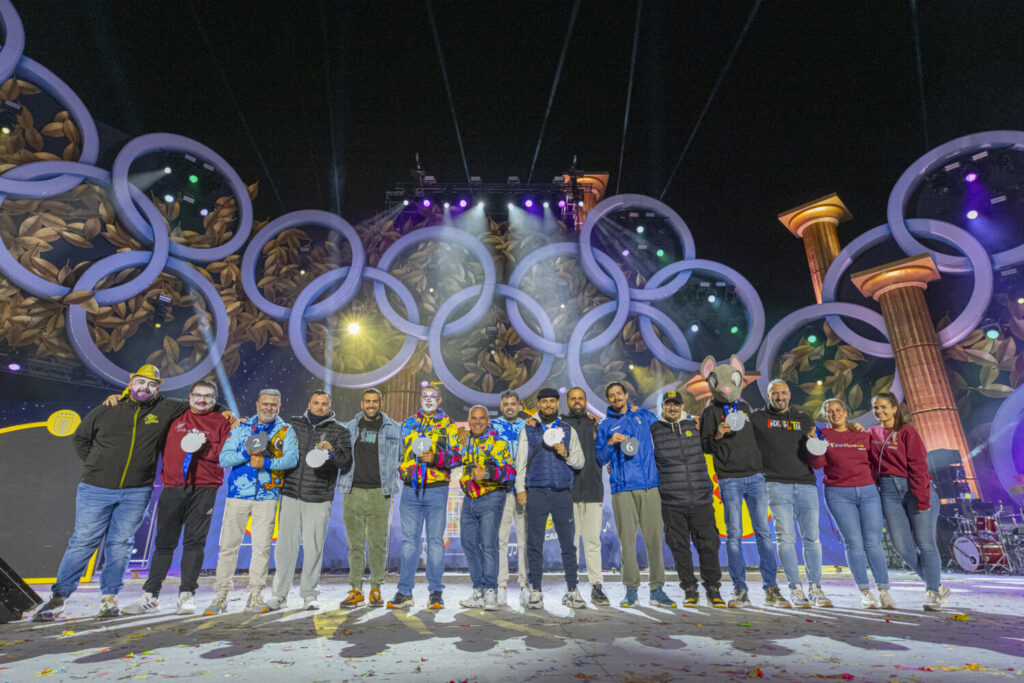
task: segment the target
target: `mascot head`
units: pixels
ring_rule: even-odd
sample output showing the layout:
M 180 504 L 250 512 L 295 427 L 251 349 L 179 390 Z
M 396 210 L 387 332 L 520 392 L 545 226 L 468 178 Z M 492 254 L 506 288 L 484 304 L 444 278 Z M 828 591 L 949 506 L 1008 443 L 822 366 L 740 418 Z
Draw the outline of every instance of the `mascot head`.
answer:
M 729 362 L 716 366 L 716 359 L 712 356 L 707 356 L 700 365 L 700 376 L 707 381 L 714 399 L 722 403 L 731 403 L 739 400 L 743 388 L 744 366 L 742 360 L 735 354 L 730 357 Z

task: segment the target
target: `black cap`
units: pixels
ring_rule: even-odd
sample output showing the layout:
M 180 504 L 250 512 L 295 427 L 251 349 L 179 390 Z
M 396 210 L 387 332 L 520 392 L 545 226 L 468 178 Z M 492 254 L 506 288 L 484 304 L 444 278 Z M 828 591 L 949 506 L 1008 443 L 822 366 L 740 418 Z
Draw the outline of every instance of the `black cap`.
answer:
M 683 403 L 683 399 L 681 395 L 678 391 L 668 391 L 663 394 L 662 403 L 670 402 Z
M 559 392 L 555 389 L 550 387 L 546 387 L 541 389 L 537 393 L 537 399 L 538 401 L 545 398 L 554 398 L 558 399 L 560 397 Z

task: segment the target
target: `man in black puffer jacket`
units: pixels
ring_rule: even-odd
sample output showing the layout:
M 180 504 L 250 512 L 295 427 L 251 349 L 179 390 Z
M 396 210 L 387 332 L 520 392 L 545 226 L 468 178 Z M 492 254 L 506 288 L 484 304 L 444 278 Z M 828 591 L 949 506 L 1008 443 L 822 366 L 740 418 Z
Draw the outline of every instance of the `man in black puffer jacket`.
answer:
M 335 419 L 329 396 L 325 391 L 318 390 L 313 393 L 305 414 L 291 418 L 289 423 L 295 429 L 299 448 L 299 465 L 285 473 L 282 488 L 278 536 L 274 554 L 276 569 L 271 597 L 267 601 L 268 608 L 277 609 L 284 605 L 293 581 L 300 542 L 304 549 L 304 555 L 300 589 L 304 609 L 318 610 L 318 588 L 327 529 L 338 475 L 347 473 L 353 464 L 351 439 L 348 429 Z
M 713 484 L 710 478 L 697 424 L 691 417 L 682 415 L 682 399 L 678 391 L 669 391 L 664 394 L 660 420 L 650 427 L 658 476 L 666 541 L 673 555 L 681 587 L 685 592 L 684 605 L 697 606 L 699 598 L 690 545 L 692 541 L 698 552 L 700 573 L 709 605 L 720 609 L 726 606 L 720 594 L 721 571 L 719 559 L 720 539 L 716 524 L 713 503 Z

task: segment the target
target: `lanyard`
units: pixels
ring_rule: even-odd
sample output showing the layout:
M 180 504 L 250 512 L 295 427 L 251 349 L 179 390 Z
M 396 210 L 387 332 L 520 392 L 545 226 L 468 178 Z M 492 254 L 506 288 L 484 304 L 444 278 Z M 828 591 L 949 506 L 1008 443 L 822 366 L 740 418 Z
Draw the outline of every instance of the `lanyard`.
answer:
M 734 401 L 733 403 L 729 404 L 723 404 L 723 418 L 731 412 L 741 412 L 740 407 L 739 409 L 738 401 Z

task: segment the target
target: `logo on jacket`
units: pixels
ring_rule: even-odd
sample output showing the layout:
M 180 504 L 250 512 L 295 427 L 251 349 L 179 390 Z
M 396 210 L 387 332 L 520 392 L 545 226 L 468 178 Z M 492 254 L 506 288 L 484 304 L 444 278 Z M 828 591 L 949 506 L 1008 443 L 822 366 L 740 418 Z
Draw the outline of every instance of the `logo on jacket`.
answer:
M 144 419 L 144 424 L 156 424 L 160 421 L 157 415 L 151 413 L 146 415 Z

